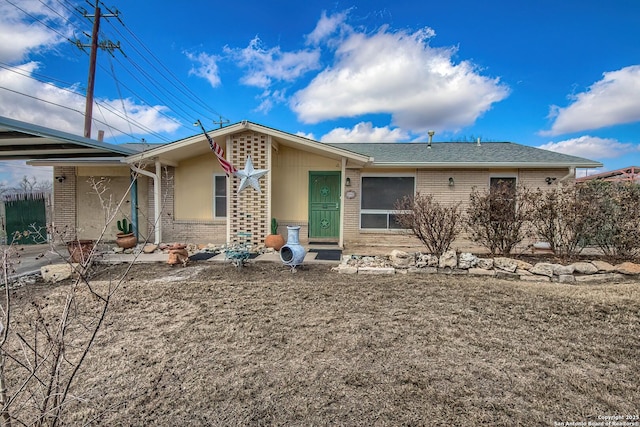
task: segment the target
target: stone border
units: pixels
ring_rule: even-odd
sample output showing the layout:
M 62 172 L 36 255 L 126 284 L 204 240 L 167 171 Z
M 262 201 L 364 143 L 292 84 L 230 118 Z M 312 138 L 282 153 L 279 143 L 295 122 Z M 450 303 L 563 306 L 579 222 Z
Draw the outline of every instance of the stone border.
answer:
M 448 274 L 481 276 L 524 281 L 569 283 L 582 282 L 593 282 L 619 280 L 640 275 L 640 265 L 632 262 L 625 262 L 615 265 L 599 260 L 577 262 L 567 265 L 543 262 L 533 264 L 520 260 L 505 257 L 487 258 L 481 258 L 470 253 L 450 251 L 446 252 L 440 257 L 431 254 L 417 253 L 410 253 L 394 249 L 388 256 L 379 256 L 373 257 L 349 255 L 343 256 L 342 262 L 331 270 L 344 274 L 375 274 L 379 275 L 403 273 L 430 274 Z

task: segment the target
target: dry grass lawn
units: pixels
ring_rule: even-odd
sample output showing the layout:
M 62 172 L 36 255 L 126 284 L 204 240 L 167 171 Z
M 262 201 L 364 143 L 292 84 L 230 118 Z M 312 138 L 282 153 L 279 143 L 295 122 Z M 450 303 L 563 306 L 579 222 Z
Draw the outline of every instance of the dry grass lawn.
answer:
M 305 265 L 295 274 L 277 263 L 253 264 L 239 271 L 232 266 L 199 262 L 184 268 L 160 264 L 135 266 L 113 300 L 107 321 L 72 391 L 74 396 L 64 416 L 68 424 L 123 425 L 480 425 L 553 425 L 558 422 L 598 421 L 598 416 L 636 416 L 640 409 L 640 282 L 591 285 L 532 283 L 460 276 L 424 275 L 369 276 L 336 274 L 326 265 Z M 30 299 L 46 300 L 51 314 L 62 300 L 66 285 L 49 288 L 25 288 L 15 292 L 16 316 L 28 312 Z M 110 275 L 116 277 L 124 266 L 113 267 L 101 274 L 94 286 L 103 286 Z

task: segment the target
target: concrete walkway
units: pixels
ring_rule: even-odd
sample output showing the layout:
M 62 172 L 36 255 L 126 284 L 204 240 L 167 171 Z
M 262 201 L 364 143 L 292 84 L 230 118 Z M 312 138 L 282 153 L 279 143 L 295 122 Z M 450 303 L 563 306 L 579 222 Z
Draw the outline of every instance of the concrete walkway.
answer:
M 40 273 L 41 267 L 52 264 L 59 264 L 68 262 L 69 254 L 66 246 L 60 245 L 52 248 L 47 244 L 42 245 L 33 245 L 15 246 L 11 248 L 4 247 L 9 253 L 10 268 L 14 271 L 9 274 L 9 279 Z M 137 254 L 118 254 L 110 252 L 104 252 L 96 257 L 95 262 L 107 264 L 128 263 L 135 261 L 137 263 L 145 263 L 168 262 L 168 253 L 156 252 L 149 254 L 143 253 Z M 282 263 L 279 252 L 264 253 L 249 260 L 248 263 L 259 262 L 271 262 Z M 325 260 L 318 260 L 316 252 L 308 252 L 309 248 L 305 247 L 306 252 L 303 264 L 339 264 L 341 261 Z M 191 261 L 195 263 L 217 262 L 222 263 L 231 261 L 225 259 L 225 255 L 222 253 L 205 260 Z
M 167 262 L 168 258 L 168 254 L 155 252 L 150 254 L 141 253 L 136 256 L 133 254 L 123 254 L 107 253 L 102 255 L 97 261 L 99 263 L 128 263 L 134 260 L 139 263 L 154 262 Z M 272 262 L 283 263 L 278 252 L 259 254 L 258 256 L 249 260 L 248 262 Z M 320 260 L 316 259 L 317 253 L 307 251 L 303 263 L 314 263 L 337 264 L 341 261 L 336 261 Z M 207 262 L 231 262 L 225 258 L 225 253 L 221 253 L 205 260 L 191 261 L 196 263 Z

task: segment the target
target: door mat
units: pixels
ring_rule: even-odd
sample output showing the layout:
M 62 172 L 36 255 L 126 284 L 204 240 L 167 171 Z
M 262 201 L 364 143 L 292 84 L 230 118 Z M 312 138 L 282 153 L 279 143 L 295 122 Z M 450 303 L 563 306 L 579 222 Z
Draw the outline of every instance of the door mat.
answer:
M 189 260 L 192 261 L 206 260 L 211 258 L 217 255 L 219 253 L 211 252 L 199 252 L 189 257 Z
M 309 244 L 312 245 L 322 245 L 333 246 L 337 246 L 338 244 L 338 242 L 332 242 L 314 241 L 309 241 Z
M 309 252 L 317 253 L 316 260 L 320 260 L 337 261 L 341 260 L 342 250 L 326 249 L 310 249 Z

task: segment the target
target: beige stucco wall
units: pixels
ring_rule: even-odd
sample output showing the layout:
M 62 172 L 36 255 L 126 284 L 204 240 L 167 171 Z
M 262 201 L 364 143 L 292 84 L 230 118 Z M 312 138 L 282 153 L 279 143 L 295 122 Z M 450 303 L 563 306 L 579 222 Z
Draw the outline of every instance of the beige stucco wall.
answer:
M 224 174 L 224 172 L 213 154 L 191 158 L 183 161 L 175 169 L 174 183 L 175 189 L 175 220 L 181 220 L 192 221 L 213 220 L 213 198 L 214 194 L 213 183 L 214 174 Z
M 125 217 L 131 222 L 131 198 L 129 193 L 130 179 L 128 167 L 77 167 L 76 172 L 76 197 L 79 208 L 77 213 L 76 226 L 78 230 L 78 238 L 85 239 L 98 239 L 106 225 L 106 231 L 103 237 L 103 241 L 115 241 L 115 236 L 119 231 L 117 227 L 117 221 Z M 148 192 L 148 178 L 139 176 L 138 183 L 138 200 L 139 236 L 140 240 L 146 240 L 145 225 L 147 220 Z M 99 197 L 92 185 L 92 181 L 96 182 L 103 181 L 105 191 Z M 124 201 L 118 208 L 118 205 L 124 196 Z
M 284 146 L 280 146 L 278 151 L 272 150 L 272 217 L 276 218 L 281 225 L 301 225 L 308 223 L 308 213 L 309 171 L 341 171 L 341 162 L 335 160 Z M 286 235 L 286 231 L 281 231 L 281 234 Z

